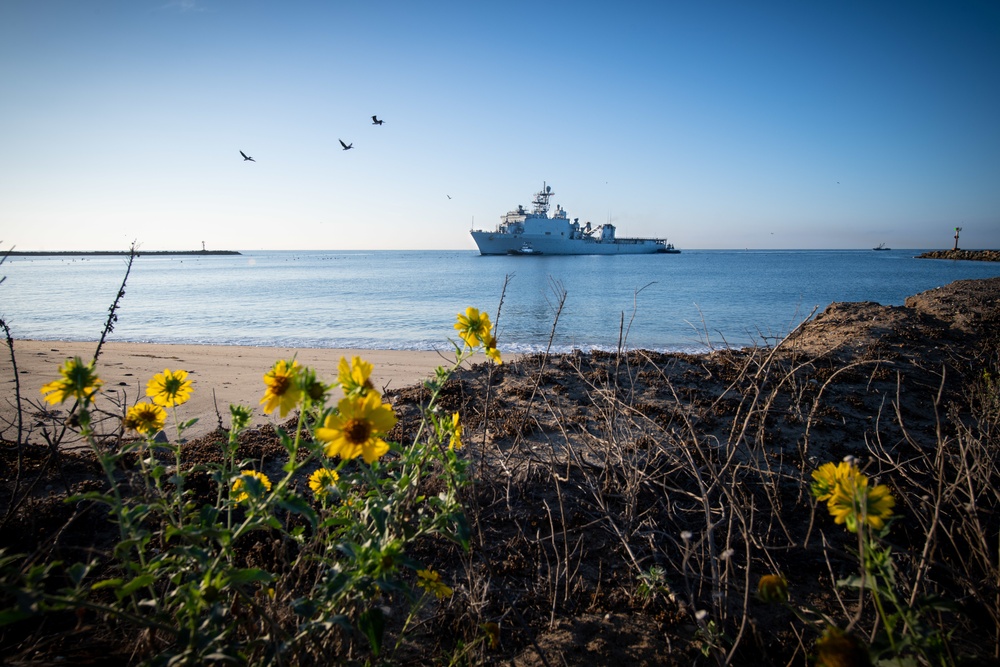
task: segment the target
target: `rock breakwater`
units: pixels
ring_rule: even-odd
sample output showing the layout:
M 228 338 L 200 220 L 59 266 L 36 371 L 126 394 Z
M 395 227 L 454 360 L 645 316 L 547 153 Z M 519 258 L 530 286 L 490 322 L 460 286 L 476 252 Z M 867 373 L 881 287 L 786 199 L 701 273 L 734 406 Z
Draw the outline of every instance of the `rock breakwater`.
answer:
M 995 262 L 1000 261 L 1000 250 L 940 250 L 936 251 L 931 251 L 920 254 L 917 258 L 944 259 L 982 261 L 991 261 Z

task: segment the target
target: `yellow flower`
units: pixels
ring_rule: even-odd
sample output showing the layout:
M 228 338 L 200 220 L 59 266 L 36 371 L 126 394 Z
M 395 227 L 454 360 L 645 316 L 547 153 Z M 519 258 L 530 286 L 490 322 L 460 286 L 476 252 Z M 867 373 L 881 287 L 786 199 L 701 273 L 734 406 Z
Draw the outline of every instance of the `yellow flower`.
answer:
M 418 579 L 417 583 L 419 587 L 432 594 L 438 599 L 442 599 L 450 596 L 454 593 L 452 589 L 440 581 L 440 575 L 436 572 L 432 570 L 418 570 L 417 575 Z
M 869 489 L 867 477 L 859 472 L 838 483 L 828 501 L 828 509 L 836 524 L 843 524 L 852 532 L 856 531 L 859 525 L 868 524 L 876 530 L 881 530 L 885 524 L 885 520 L 891 517 L 895 501 L 885 484 Z
M 814 667 L 870 667 L 872 663 L 867 649 L 862 642 L 852 635 L 830 625 L 824 632 L 822 637 L 816 642 Z
M 460 422 L 460 417 L 458 412 L 454 412 L 452 418 L 452 425 L 449 445 L 449 449 L 454 450 L 461 449 L 463 445 L 461 440 L 463 428 Z
M 84 364 L 79 356 L 72 359 L 68 359 L 60 366 L 59 372 L 63 379 L 50 382 L 41 387 L 40 391 L 47 402 L 53 405 L 64 402 L 70 398 L 75 398 L 85 404 L 91 402 L 103 383 L 94 372 L 94 363 Z
M 491 359 L 498 364 L 502 364 L 501 356 L 499 351 L 496 346 L 496 339 L 492 334 L 488 334 L 484 340 L 483 338 L 484 351 L 487 357 Z
M 265 474 L 259 472 L 248 470 L 241 471 L 241 476 L 234 481 L 232 485 L 231 491 L 233 498 L 236 502 L 242 502 L 248 499 L 252 496 L 256 497 L 271 489 L 271 482 Z
M 327 443 L 324 452 L 329 457 L 337 455 L 344 459 L 351 459 L 362 456 L 368 465 L 386 453 L 390 447 L 381 437 L 394 426 L 397 420 L 390 405 L 382 403 L 379 395 L 373 392 L 361 397 L 346 397 L 338 403 L 338 412 L 327 416 L 322 427 L 316 429 L 315 435 L 318 440 Z
M 846 483 L 859 472 L 848 462 L 833 463 L 829 462 L 824 464 L 812 473 L 813 481 L 811 485 L 812 494 L 819 502 L 831 498 L 838 484 L 842 481 Z
M 335 494 L 336 490 L 336 484 L 339 479 L 339 474 L 335 471 L 329 470 L 325 468 L 319 468 L 309 477 L 308 484 L 316 497 L 322 499 Z
M 882 530 L 886 520 L 892 516 L 892 511 L 895 501 L 887 487 L 881 484 L 869 489 L 869 479 L 850 462 L 826 463 L 812 473 L 811 492 L 818 501 L 827 500 L 829 512 L 837 524 L 843 524 L 852 532 L 856 531 L 859 525 L 867 524 L 876 530 Z
M 373 365 L 357 356 L 353 356 L 350 363 L 342 356 L 338 366 L 338 380 L 347 396 L 354 395 L 362 395 L 372 392 L 378 393 L 370 379 L 373 369 Z
M 868 492 L 866 500 L 867 504 L 866 511 L 866 519 L 875 530 L 880 530 L 885 526 L 885 521 L 893 515 L 892 509 L 895 504 L 895 499 L 891 494 L 887 485 L 877 485 Z
M 166 420 L 167 414 L 163 407 L 150 403 L 139 403 L 129 409 L 124 420 L 124 427 L 151 437 L 164 427 Z
M 284 418 L 288 412 L 297 406 L 302 396 L 302 390 L 296 381 L 300 367 L 297 361 L 288 362 L 280 359 L 263 377 L 267 389 L 260 403 L 264 405 L 264 413 L 269 414 L 278 408 L 280 417 Z
M 468 307 L 464 315 L 460 313 L 457 316 L 457 321 L 454 327 L 458 331 L 460 336 L 470 348 L 476 347 L 490 335 L 491 325 L 488 314 L 482 313 L 477 309 L 473 307 Z
M 784 602 L 788 600 L 788 587 L 787 580 L 782 576 L 778 574 L 772 574 L 762 576 L 758 584 L 758 596 L 762 601 L 767 603 L 778 602 Z
M 162 373 L 155 375 L 147 384 L 146 393 L 157 406 L 170 407 L 182 405 L 189 399 L 192 392 L 192 382 L 187 379 L 187 372 L 183 370 L 171 371 L 165 368 Z

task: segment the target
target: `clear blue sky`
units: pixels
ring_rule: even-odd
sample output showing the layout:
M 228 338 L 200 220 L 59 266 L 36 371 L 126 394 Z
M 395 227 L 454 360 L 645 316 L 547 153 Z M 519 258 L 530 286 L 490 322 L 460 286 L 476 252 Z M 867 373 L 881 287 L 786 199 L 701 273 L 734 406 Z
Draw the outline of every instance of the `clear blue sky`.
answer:
M 665 237 L 683 248 L 868 248 L 881 241 L 898 248 L 950 248 L 954 226 L 961 225 L 963 248 L 1000 248 L 1000 4 L 993 0 L 915 1 L 509 2 L 145 0 L 4 0 L 0 5 L 0 242 L 21 250 L 124 249 L 136 239 L 144 250 L 209 249 L 474 249 L 469 228 L 494 228 L 501 214 L 529 200 L 546 180 L 572 218 L 618 224 L 619 235 Z M 339 138 L 355 146 L 343 152 Z

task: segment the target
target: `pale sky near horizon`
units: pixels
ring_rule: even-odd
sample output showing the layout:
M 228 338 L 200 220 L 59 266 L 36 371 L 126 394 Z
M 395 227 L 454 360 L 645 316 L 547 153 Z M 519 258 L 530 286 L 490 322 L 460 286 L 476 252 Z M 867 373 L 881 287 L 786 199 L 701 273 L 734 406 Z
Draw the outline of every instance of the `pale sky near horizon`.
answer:
M 991 0 L 917 1 L 517 2 L 238 2 L 234 0 L 5 0 L 0 6 L 0 244 L 20 250 L 125 250 L 135 239 L 144 250 L 225 249 L 475 249 L 469 228 L 493 229 L 504 212 L 523 204 L 547 181 L 570 216 L 597 224 L 613 220 L 620 236 L 664 236 L 681 248 L 867 248 L 881 242 L 896 248 L 950 248 L 956 225 L 964 248 L 1000 248 L 1000 4 Z

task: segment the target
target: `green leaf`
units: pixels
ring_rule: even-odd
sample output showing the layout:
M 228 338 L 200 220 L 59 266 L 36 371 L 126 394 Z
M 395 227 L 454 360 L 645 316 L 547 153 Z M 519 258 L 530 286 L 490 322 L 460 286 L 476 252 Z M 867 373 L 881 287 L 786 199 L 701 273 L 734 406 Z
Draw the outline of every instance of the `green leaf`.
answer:
M 240 584 L 252 582 L 272 582 L 274 578 L 272 574 L 264 570 L 256 568 L 248 568 L 244 569 L 237 569 L 229 575 L 230 582 L 234 584 Z
M 959 606 L 955 601 L 932 595 L 919 597 L 915 606 L 922 610 L 927 609 L 946 612 L 956 612 L 960 610 Z
M 88 500 L 101 502 L 112 505 L 116 502 L 113 496 L 95 491 L 72 495 L 66 498 L 64 502 L 67 504 L 71 504 L 79 502 L 83 500 Z
M 861 576 L 854 575 L 836 581 L 837 586 L 859 589 L 863 588 L 872 591 L 877 591 L 878 589 L 872 577 L 865 577 L 863 580 Z
M 123 580 L 120 578 L 113 578 L 96 582 L 91 586 L 91 590 L 94 591 L 106 588 L 118 588 L 123 584 Z
M 147 574 L 145 575 L 140 575 L 123 586 L 118 593 L 120 597 L 130 595 L 137 590 L 144 587 L 152 585 L 155 580 L 154 575 Z
M 307 501 L 301 496 L 292 495 L 279 499 L 276 503 L 278 506 L 292 513 L 301 515 L 308 520 L 315 532 L 318 522 L 318 517 L 315 511 Z
M 455 531 L 454 540 L 467 552 L 470 546 L 471 530 L 466 517 L 463 513 L 456 513 L 450 517 L 453 521 L 455 525 Z
M 0 549 L 0 569 L 22 560 L 27 556 L 24 554 L 12 554 L 8 555 L 4 549 Z
M 310 618 L 317 613 L 318 609 L 315 603 L 310 598 L 300 598 L 293 601 L 292 605 L 292 609 L 295 614 L 304 618 Z
M 75 586 L 79 586 L 89 571 L 89 567 L 82 563 L 74 563 L 67 571 L 68 576 Z
M 359 628 L 368 640 L 375 655 L 379 655 L 385 627 L 385 619 L 382 610 L 376 607 L 362 613 L 359 619 Z
M 32 616 L 29 612 L 12 609 L 8 609 L 6 610 L 0 610 L 0 627 L 14 623 Z

